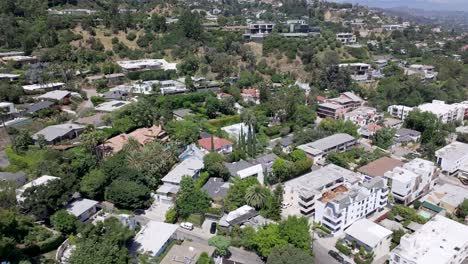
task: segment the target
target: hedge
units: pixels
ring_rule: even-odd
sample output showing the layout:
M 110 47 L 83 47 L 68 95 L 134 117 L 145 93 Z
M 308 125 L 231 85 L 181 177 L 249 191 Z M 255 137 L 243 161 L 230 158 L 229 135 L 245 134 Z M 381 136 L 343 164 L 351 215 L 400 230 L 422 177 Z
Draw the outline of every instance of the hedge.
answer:
M 206 214 L 210 214 L 216 216 L 221 216 L 222 214 L 222 209 L 220 208 L 216 208 L 210 207 L 206 209 Z
M 65 239 L 62 235 L 63 234 L 56 234 L 51 237 L 50 238 L 38 243 L 34 245 L 32 245 L 23 249 L 22 250 L 23 253 L 29 256 L 36 256 L 56 249 L 62 244 Z
M 240 115 L 234 115 L 232 116 L 225 116 L 220 118 L 214 119 L 212 119 L 208 121 L 209 125 L 210 125 L 216 128 L 220 128 L 231 125 L 236 124 L 241 122 L 241 120 Z
M 191 214 L 186 220 L 186 221 L 198 226 L 201 226 L 203 224 L 204 220 L 204 215 L 200 214 Z
M 347 256 L 350 256 L 351 254 L 351 249 L 342 243 L 342 241 L 338 240 L 336 243 L 335 247 L 342 253 Z

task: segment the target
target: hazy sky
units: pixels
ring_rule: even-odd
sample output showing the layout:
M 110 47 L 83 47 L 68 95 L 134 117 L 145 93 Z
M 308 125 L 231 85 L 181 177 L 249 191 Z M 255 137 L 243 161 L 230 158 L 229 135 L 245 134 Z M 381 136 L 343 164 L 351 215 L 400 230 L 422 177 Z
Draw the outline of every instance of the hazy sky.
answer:
M 387 8 L 405 6 L 415 8 L 419 8 L 431 10 L 441 10 L 468 11 L 468 0 L 336 0 L 339 2 L 343 2 L 358 3 L 370 6 Z

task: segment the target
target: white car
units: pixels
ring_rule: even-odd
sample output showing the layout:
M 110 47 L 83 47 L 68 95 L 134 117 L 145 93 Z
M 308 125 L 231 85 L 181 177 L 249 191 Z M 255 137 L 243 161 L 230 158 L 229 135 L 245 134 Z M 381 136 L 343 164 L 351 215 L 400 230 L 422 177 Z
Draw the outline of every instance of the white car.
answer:
M 194 228 L 192 223 L 188 222 L 183 222 L 180 224 L 180 228 L 181 227 L 188 230 L 193 230 L 193 228 Z
M 284 203 L 284 201 L 281 205 L 281 208 L 284 209 L 288 208 L 288 207 L 292 205 L 289 203 Z

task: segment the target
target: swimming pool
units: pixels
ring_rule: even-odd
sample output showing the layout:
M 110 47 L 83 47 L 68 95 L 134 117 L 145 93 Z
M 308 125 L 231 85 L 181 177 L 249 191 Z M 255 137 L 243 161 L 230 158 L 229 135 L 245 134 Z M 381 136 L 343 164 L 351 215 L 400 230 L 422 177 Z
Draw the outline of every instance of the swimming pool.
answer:
M 424 211 L 420 211 L 418 214 L 423 217 L 427 219 L 429 219 L 433 216 L 429 213 Z

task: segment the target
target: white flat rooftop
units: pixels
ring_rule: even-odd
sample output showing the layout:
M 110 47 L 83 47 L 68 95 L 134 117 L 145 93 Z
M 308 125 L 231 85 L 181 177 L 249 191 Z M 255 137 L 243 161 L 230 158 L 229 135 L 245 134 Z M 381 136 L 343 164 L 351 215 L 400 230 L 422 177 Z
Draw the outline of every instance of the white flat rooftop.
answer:
M 178 227 L 177 225 L 160 222 L 154 221 L 149 221 L 137 234 L 135 237 L 133 247 L 134 250 L 143 253 L 150 253 L 153 257 L 158 253 L 165 244 L 173 235 L 176 231 Z
M 468 226 L 459 223 L 442 216 L 436 215 L 418 230 L 412 234 L 407 234 L 402 237 L 400 245 L 393 250 L 392 252 L 412 261 L 413 263 L 422 264 L 453 263 L 450 261 L 454 260 L 454 256 L 459 256 L 461 250 L 462 252 L 468 244 Z
M 355 221 L 348 229 L 344 230 L 346 234 L 349 235 L 374 249 L 380 242 L 388 237 L 393 233 L 389 230 L 365 218 Z

